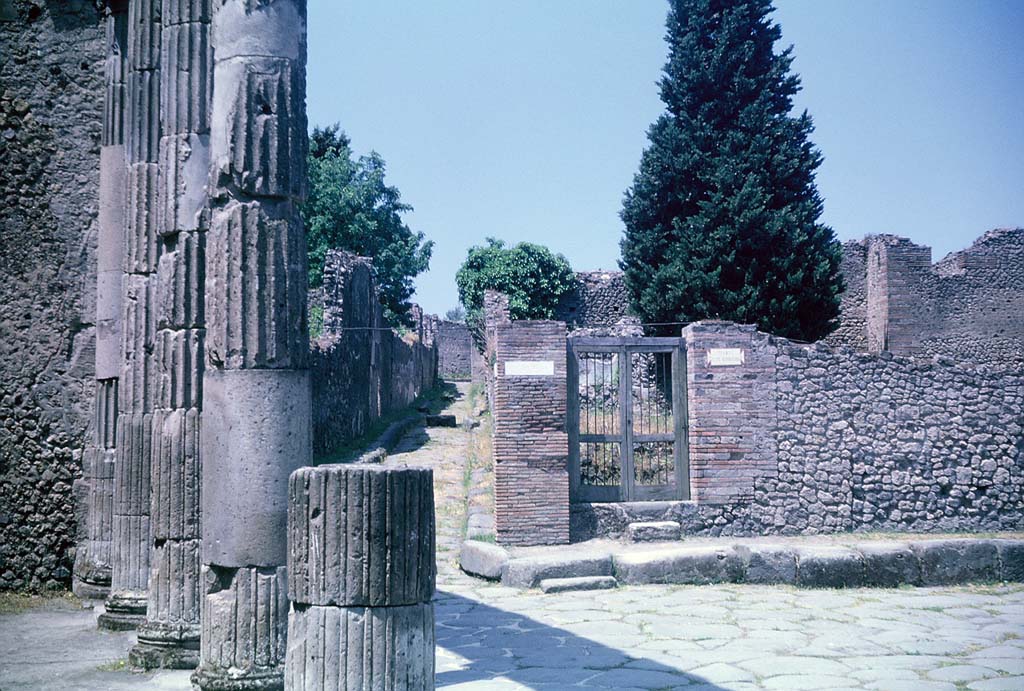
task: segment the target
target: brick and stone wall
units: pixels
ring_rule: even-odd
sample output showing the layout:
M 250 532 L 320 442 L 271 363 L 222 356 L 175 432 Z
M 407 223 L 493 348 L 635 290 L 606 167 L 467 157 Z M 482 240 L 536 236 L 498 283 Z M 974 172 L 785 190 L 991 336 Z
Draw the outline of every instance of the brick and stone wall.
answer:
M 552 321 L 517 321 L 498 324 L 494 327 L 496 373 L 494 379 L 494 415 L 495 512 L 497 540 L 505 544 L 560 544 L 569 542 L 568 438 L 566 431 L 566 332 L 564 323 Z
M 556 311 L 556 319 L 566 322 L 570 329 L 616 325 L 625 318 L 631 316 L 629 295 L 622 272 L 597 270 L 576 272 L 577 288 L 562 300 Z
M 474 345 L 469 329 L 465 324 L 444 320 L 437 320 L 436 340 L 439 356 L 439 376 L 449 381 L 462 381 L 471 379 L 472 369 L 472 356 Z
M 315 456 L 323 456 L 347 442 L 364 434 L 373 422 L 384 415 L 407 406 L 417 397 L 435 384 L 437 375 L 437 348 L 422 342 L 418 333 L 401 337 L 389 327 L 383 316 L 370 260 L 342 251 L 331 251 L 325 261 L 323 290 L 323 331 L 321 337 L 311 342 L 311 363 L 313 394 L 313 442 Z
M 687 328 L 692 501 L 637 507 L 619 504 L 579 504 L 573 506 L 573 539 L 621 533 L 630 520 L 660 518 L 679 521 L 688 535 L 812 534 L 851 531 L 925 531 L 1024 530 L 1024 373 L 1019 368 L 967 365 L 945 357 L 906 357 L 860 353 L 848 348 L 797 344 L 727 322 L 702 322 Z M 711 366 L 706 359 L 710 348 L 741 348 L 743 365 Z
M 94 383 L 96 224 L 105 55 L 103 26 L 95 2 L 79 0 L 57 3 L 22 0 L 0 1 L 0 219 L 0 400 L 0 589 L 35 589 L 69 586 L 79 524 L 84 518 L 84 486 L 76 487 L 91 414 Z
M 845 243 L 842 270 L 848 288 L 842 299 L 840 326 L 825 342 L 875 353 L 885 351 L 900 355 L 945 355 L 965 362 L 1024 365 L 1024 243 L 1024 228 L 990 230 L 964 251 L 952 253 L 936 264 L 931 264 L 931 249 L 892 235 L 870 236 L 861 241 Z

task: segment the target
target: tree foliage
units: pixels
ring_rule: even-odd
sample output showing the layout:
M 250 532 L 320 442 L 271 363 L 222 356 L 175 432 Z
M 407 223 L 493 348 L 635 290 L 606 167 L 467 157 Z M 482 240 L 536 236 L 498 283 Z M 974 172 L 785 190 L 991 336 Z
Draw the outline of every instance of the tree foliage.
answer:
M 470 247 L 465 261 L 457 272 L 456 279 L 460 301 L 467 309 L 469 321 L 483 309 L 484 290 L 491 289 L 508 294 L 511 319 L 547 319 L 553 317 L 557 306 L 562 297 L 574 289 L 576 282 L 575 276 L 567 260 L 560 254 L 554 254 L 546 247 L 524 242 L 508 248 L 501 240 L 487 237 L 487 245 Z
M 834 329 L 842 284 L 838 269 L 842 251 L 831 229 L 818 222 L 823 207 L 813 177 L 823 158 L 808 138 L 814 129 L 808 112 L 792 116 L 792 98 L 800 89 L 799 77 L 791 72 L 792 46 L 777 54 L 772 45 L 781 38 L 781 28 L 770 20 L 771 0 L 671 0 L 667 24 L 669 57 L 659 84 L 666 111 L 648 130 L 649 143 L 620 212 L 625 225 L 620 264 L 637 310 L 645 322 L 685 322 L 712 317 L 757 324 L 760 329 L 794 338 L 817 340 Z
M 424 233 L 411 231 L 401 217 L 413 207 L 403 203 L 398 189 L 385 183 L 385 161 L 375 152 L 354 159 L 349 139 L 336 125 L 315 129 L 310 138 L 309 171 L 309 196 L 301 210 L 307 233 L 309 260 L 309 280 L 312 287 L 321 286 L 324 260 L 329 249 L 343 249 L 372 259 L 383 305 L 394 324 L 404 321 L 409 308 L 409 299 L 414 290 L 413 278 L 428 268 L 434 242 L 424 240 Z

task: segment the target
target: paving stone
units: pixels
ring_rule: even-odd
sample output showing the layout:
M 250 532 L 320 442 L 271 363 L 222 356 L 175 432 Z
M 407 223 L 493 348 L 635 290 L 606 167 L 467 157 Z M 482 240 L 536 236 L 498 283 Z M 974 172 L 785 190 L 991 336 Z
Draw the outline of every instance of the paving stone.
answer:
M 1024 687 L 1024 676 L 1014 676 L 1012 677 L 1006 677 L 996 678 L 973 682 L 966 687 L 971 691 L 1021 691 Z
M 796 691 L 826 689 L 834 689 L 848 685 L 849 681 L 846 677 L 823 675 L 781 675 L 766 679 L 763 683 L 763 688 L 772 690 L 777 689 L 787 691 Z
M 613 589 L 617 586 L 616 578 L 609 576 L 598 576 L 588 577 L 549 579 L 540 580 L 539 587 L 545 593 L 557 593 L 577 591 L 587 591 Z
M 818 675 L 843 677 L 849 673 L 850 669 L 848 665 L 828 659 L 798 656 L 771 656 L 760 659 L 743 662 L 738 665 L 763 677 L 770 677 L 780 675 Z
M 955 683 L 975 681 L 998 675 L 994 671 L 988 668 L 974 665 L 954 665 L 937 668 L 928 672 L 927 675 L 930 679 Z
M 875 682 L 868 685 L 867 689 L 876 689 L 879 691 L 957 691 L 956 685 L 946 682 L 919 680 L 914 681 L 908 680 L 896 680 L 881 682 Z

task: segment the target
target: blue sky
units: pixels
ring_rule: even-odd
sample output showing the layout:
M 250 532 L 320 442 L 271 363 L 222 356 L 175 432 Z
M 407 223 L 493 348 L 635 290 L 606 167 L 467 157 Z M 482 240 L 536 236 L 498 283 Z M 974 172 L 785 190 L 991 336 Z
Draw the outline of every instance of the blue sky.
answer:
M 388 163 L 388 179 L 416 209 L 405 220 L 437 243 L 429 272 L 418 277 L 416 298 L 428 311 L 442 313 L 458 303 L 454 275 L 468 248 L 489 236 L 542 243 L 567 256 L 575 269 L 616 269 L 622 225 L 617 213 L 646 143 L 646 129 L 662 110 L 656 86 L 665 57 L 664 24 L 667 4 L 659 0 L 430 0 L 309 0 L 309 107 L 310 125 L 339 122 L 360 154 L 376 149 Z M 987 229 L 1024 224 L 1024 0 L 777 0 L 775 18 L 783 26 L 782 46 L 793 44 L 804 89 L 795 104 L 810 111 L 817 127 L 813 139 L 826 158 L 817 178 L 825 203 L 824 219 L 844 241 L 871 233 L 896 233 L 933 247 L 933 260 L 968 245 Z

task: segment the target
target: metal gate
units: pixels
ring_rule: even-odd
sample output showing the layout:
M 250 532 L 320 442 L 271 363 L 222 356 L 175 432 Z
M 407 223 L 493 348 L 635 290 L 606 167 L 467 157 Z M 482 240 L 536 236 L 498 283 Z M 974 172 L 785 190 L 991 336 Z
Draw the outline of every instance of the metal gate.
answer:
M 686 398 L 685 343 L 682 338 L 602 338 L 578 337 L 568 339 L 568 425 L 570 448 L 570 489 L 572 501 L 601 502 L 689 499 Z

